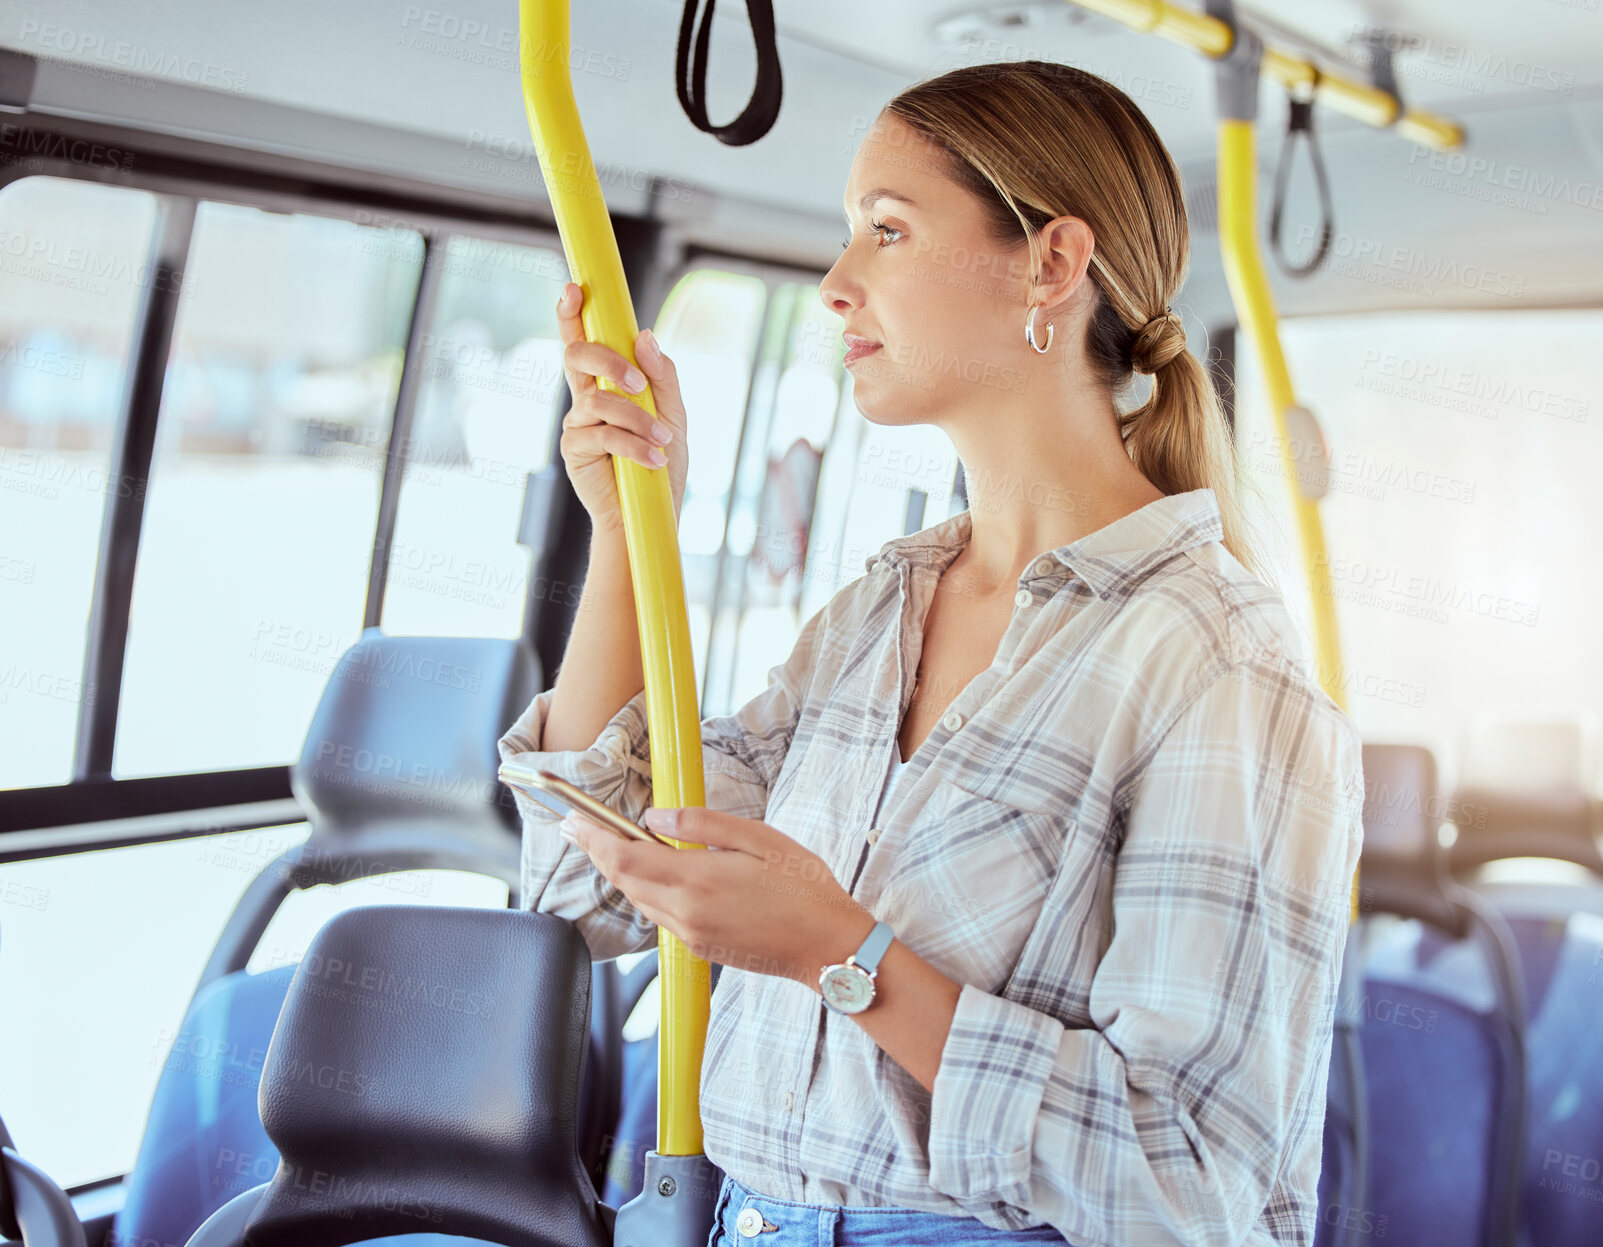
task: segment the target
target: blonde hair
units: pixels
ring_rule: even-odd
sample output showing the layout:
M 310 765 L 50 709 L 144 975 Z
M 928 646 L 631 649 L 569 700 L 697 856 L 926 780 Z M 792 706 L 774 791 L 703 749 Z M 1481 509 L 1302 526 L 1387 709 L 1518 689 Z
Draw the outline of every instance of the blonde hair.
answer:
M 1187 346 L 1182 322 L 1168 307 L 1185 275 L 1189 237 L 1178 170 L 1150 122 L 1126 94 L 1093 74 L 1069 66 L 1033 60 L 967 66 L 915 84 L 890 101 L 885 108 L 949 156 L 948 176 L 980 199 L 992 242 L 1016 247 L 1021 226 L 1029 247 L 1032 275 L 1040 272 L 1039 229 L 1056 216 L 1071 215 L 1086 221 L 1096 242 L 1088 273 L 1099 294 L 1085 343 L 1088 363 L 1115 393 L 1125 392 L 1135 371 L 1153 375 L 1152 393 L 1143 404 L 1118 416 L 1125 447 L 1135 466 L 1165 495 L 1208 487 L 1218 500 L 1225 548 L 1255 576 L 1267 577 L 1249 535 L 1236 477 L 1236 455 L 1217 393 L 1208 373 Z

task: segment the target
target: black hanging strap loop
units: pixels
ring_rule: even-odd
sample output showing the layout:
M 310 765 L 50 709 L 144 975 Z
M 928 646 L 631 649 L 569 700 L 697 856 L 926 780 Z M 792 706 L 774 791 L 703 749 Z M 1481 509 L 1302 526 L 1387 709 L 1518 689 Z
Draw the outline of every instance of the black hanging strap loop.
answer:
M 1276 169 L 1269 232 L 1271 248 L 1281 268 L 1290 276 L 1301 278 L 1309 276 L 1319 269 L 1327 255 L 1334 235 L 1333 201 L 1327 173 L 1313 124 L 1313 97 L 1318 85 L 1318 71 L 1314 70 L 1314 79 L 1306 98 L 1290 97 L 1288 125 Z M 1296 139 L 1299 134 L 1304 137 L 1316 182 L 1320 204 L 1321 228 L 1319 241 L 1311 257 L 1300 264 L 1293 263 L 1283 248 L 1281 236 L 1283 212 Z
M 706 111 L 706 80 L 710 36 L 716 0 L 708 0 L 698 28 L 697 19 L 699 0 L 686 0 L 678 41 L 676 61 L 676 88 L 681 105 L 695 126 L 730 146 L 749 145 L 767 135 L 778 115 L 782 94 L 782 79 L 778 55 L 772 0 L 747 0 L 747 9 L 752 29 L 757 62 L 756 79 L 750 100 L 739 116 L 726 125 L 713 126 Z M 694 60 L 691 65 L 690 44 L 692 33 L 695 37 Z

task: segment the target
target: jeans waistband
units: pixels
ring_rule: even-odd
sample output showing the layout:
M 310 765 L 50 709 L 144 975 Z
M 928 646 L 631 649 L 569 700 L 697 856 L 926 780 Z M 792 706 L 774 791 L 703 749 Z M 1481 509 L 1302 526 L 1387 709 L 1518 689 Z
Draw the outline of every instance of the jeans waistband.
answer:
M 923 1247 L 965 1247 L 1002 1242 L 1064 1244 L 1068 1241 L 1049 1224 L 1014 1231 L 998 1230 L 968 1216 L 954 1216 L 911 1208 L 864 1207 L 806 1204 L 769 1197 L 754 1191 L 726 1174 L 720 1191 L 714 1230 L 708 1241 L 718 1247 L 844 1247 L 888 1247 L 916 1243 Z

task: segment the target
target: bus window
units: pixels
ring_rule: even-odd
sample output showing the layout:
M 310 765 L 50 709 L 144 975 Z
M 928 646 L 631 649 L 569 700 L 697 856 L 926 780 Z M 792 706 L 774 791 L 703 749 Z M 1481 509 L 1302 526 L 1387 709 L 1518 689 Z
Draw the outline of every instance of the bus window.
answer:
M 1445 792 L 1456 781 L 1462 728 L 1487 707 L 1512 707 L 1564 717 L 1583 711 L 1603 680 L 1603 654 L 1594 642 L 1603 599 L 1583 553 L 1587 535 L 1603 530 L 1603 507 L 1593 479 L 1603 446 L 1602 389 L 1594 360 L 1603 311 L 1530 309 L 1324 317 L 1286 321 L 1282 332 L 1289 363 L 1323 424 L 1330 447 L 1329 491 L 1321 505 L 1347 671 L 1342 674 L 1350 711 L 1366 739 L 1427 743 L 1440 761 Z M 1241 353 L 1237 417 L 1241 470 L 1257 482 L 1287 551 L 1292 550 L 1289 493 L 1249 352 Z M 1288 554 L 1280 561 L 1283 595 L 1307 632 L 1307 583 Z
M 62 784 L 71 778 L 77 721 L 84 690 L 85 631 L 107 492 L 124 487 L 110 471 L 109 452 L 126 379 L 132 334 L 154 228 L 156 199 L 147 193 L 61 179 L 32 176 L 0 189 L 0 740 L 0 789 Z
M 740 571 L 721 577 L 717 605 L 718 634 L 708 672 L 709 703 L 729 712 L 763 690 L 769 668 L 785 659 L 806 616 L 801 611 L 813 539 L 823 462 L 838 430 L 844 372 L 840 321 L 821 305 L 817 282 L 784 281 L 775 286 L 766 320 L 728 539 L 731 567 Z
M 157 1081 L 166 1060 L 184 1058 L 170 1049 L 206 961 L 250 881 L 278 855 L 306 837 L 305 823 L 8 863 L 0 867 L 0 919 L 4 925 L 4 984 L 15 1015 L 34 1018 L 34 1024 L 0 1026 L 0 1088 L 7 1126 L 57 1181 L 69 1187 L 125 1173 L 133 1164 Z
M 702 715 L 718 713 L 707 701 L 709 664 L 718 661 L 717 649 L 710 649 L 710 622 L 725 554 L 739 452 L 752 431 L 746 417 L 762 390 L 764 374 L 756 355 L 770 292 L 759 277 L 699 267 L 683 275 L 669 291 L 653 332 L 676 367 L 686 408 L 691 453 L 679 527 L 688 620 L 695 668 L 703 675 Z
M 133 596 L 113 769 L 117 778 L 286 763 L 298 754 L 313 709 L 336 662 L 361 631 L 384 454 L 422 255 L 421 238 L 309 215 L 286 215 L 209 202 L 199 205 L 167 374 Z
M 555 305 L 569 274 L 561 252 L 459 235 L 451 237 L 428 262 L 443 264 L 436 306 L 421 345 L 419 393 L 390 552 L 381 625 L 391 635 L 519 636 L 531 556 L 516 540 L 527 477 L 549 463 L 563 377 L 561 343 L 556 330 Z

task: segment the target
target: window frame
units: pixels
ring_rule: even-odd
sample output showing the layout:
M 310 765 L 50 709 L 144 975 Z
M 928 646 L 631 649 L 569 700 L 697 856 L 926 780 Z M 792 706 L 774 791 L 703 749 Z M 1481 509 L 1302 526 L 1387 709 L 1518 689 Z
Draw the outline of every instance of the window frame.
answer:
M 149 259 L 157 278 L 181 272 L 188 259 L 195 214 L 204 201 L 288 214 L 301 213 L 372 227 L 401 227 L 421 235 L 424 250 L 385 455 L 362 626 L 376 626 L 382 603 L 419 374 L 417 348 L 432 312 L 442 267 L 431 261 L 455 234 L 564 252 L 560 236 L 543 202 L 490 201 L 480 192 L 360 170 L 337 169 L 310 159 L 261 153 L 100 123 L 31 113 L 18 120 L 14 142 L 21 151 L 57 151 L 85 138 L 128 156 L 121 168 L 87 167 L 64 157 L 35 157 L 0 166 L 0 190 L 34 176 L 101 184 L 154 194 L 159 208 Z M 306 817 L 291 789 L 288 765 L 122 779 L 112 778 L 111 767 L 145 490 L 109 491 L 102 522 L 84 656 L 84 678 L 96 679 L 97 697 L 80 705 L 72 778 L 67 784 L 0 790 L 0 863 L 257 827 Z M 113 432 L 110 468 L 132 481 L 148 482 L 178 302 L 175 280 L 152 280 L 141 294 L 132 331 L 128 370 Z M 613 214 L 621 250 L 638 264 L 652 255 L 660 225 Z M 539 616 L 557 603 L 526 602 L 523 639 L 529 644 L 551 630 Z M 555 503 L 570 512 L 579 505 L 569 489 L 559 490 Z

